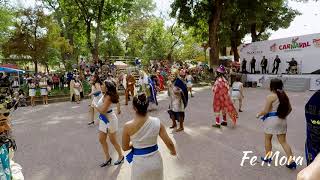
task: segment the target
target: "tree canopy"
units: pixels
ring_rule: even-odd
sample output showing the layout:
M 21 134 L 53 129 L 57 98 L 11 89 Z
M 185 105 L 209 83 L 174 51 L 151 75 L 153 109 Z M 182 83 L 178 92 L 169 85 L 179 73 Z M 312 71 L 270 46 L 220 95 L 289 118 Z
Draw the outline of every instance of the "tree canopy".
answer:
M 287 0 L 196 0 L 174 0 L 171 5 L 171 17 L 177 21 L 169 23 L 161 18 L 154 15 L 156 6 L 154 0 L 40 0 L 36 5 L 29 8 L 21 8 L 9 5 L 5 0 L 0 2 L 0 33 L 1 55 L 7 59 L 17 60 L 17 63 L 33 62 L 36 72 L 38 64 L 44 65 L 47 69 L 56 67 L 66 69 L 71 69 L 73 64 L 77 64 L 81 56 L 85 57 L 89 62 L 107 58 L 111 56 L 127 56 L 133 58 L 137 57 L 147 63 L 151 60 L 168 60 L 172 62 L 177 60 L 206 59 L 205 50 L 210 49 L 210 65 L 217 65 L 220 51 L 223 55 L 227 47 L 231 47 L 235 60 L 239 60 L 238 47 L 246 35 L 250 35 L 253 41 L 268 39 L 271 31 L 276 31 L 281 28 L 287 28 L 296 16 L 301 13 L 289 7 Z

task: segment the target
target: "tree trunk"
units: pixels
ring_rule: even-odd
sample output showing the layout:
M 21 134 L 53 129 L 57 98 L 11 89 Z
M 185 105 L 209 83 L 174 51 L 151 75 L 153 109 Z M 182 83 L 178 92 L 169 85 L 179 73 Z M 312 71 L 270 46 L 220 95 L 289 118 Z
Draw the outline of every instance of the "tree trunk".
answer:
M 35 69 L 35 73 L 38 73 L 38 61 L 36 59 L 34 62 Z
M 231 47 L 232 53 L 233 51 L 234 59 L 235 61 L 239 62 L 240 57 L 238 52 L 238 48 L 240 40 L 239 39 L 240 37 L 238 29 L 239 28 L 239 24 L 236 23 L 236 21 L 232 21 L 230 25 L 231 25 L 231 35 L 230 39 Z
M 91 40 L 91 21 L 86 21 L 86 35 L 87 43 L 87 47 L 91 52 L 93 56 L 93 46 Z
M 234 57 L 234 60 L 238 62 L 239 62 L 240 57 L 238 51 L 238 46 L 235 40 L 231 40 L 231 49 L 233 53 Z
M 212 11 L 212 16 L 209 21 L 209 36 L 210 54 L 210 67 L 214 67 L 212 66 L 218 65 L 219 59 L 219 52 L 218 33 L 219 23 L 221 18 L 221 14 L 223 7 L 224 0 L 215 0 L 213 4 Z
M 45 63 L 46 68 L 48 75 L 50 71 L 49 72 L 49 67 L 47 63 Z
M 97 26 L 95 34 L 96 34 L 93 50 L 92 52 L 93 58 L 96 61 L 98 61 L 99 57 L 99 46 L 101 31 L 101 23 L 103 15 L 103 12 L 105 0 L 101 0 L 100 2 L 99 9 L 98 13 Z
M 256 23 L 254 23 L 250 25 L 251 34 L 252 42 L 255 42 L 259 40 L 258 37 L 256 29 Z
M 227 56 L 227 47 L 221 47 L 221 55 L 223 56 Z

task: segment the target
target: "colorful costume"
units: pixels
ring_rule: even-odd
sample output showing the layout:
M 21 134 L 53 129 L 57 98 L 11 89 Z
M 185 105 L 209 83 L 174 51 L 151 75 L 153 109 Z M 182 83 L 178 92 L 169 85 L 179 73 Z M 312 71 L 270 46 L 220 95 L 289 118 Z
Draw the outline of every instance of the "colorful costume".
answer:
M 213 93 L 213 110 L 216 116 L 216 123 L 217 127 L 220 127 L 221 122 L 220 121 L 220 114 L 222 111 L 223 117 L 223 123 L 226 124 L 227 122 L 226 112 L 230 116 L 234 125 L 236 124 L 237 116 L 238 116 L 237 112 L 229 95 L 229 88 L 228 81 L 222 76 L 224 75 L 220 75 L 216 80 L 214 84 L 212 89 Z M 220 66 L 219 73 L 223 74 L 225 71 L 223 66 Z
M 168 112 L 172 120 L 177 120 L 175 121 L 183 120 L 184 122 L 185 116 L 185 108 L 187 107 L 188 101 L 188 93 L 186 84 L 180 79 L 178 78 L 177 77 L 173 83 L 168 85 L 168 95 L 170 98 L 170 102 Z
M 157 80 L 153 77 L 149 77 L 148 80 L 148 87 L 150 92 L 150 96 L 148 96 L 149 102 L 158 105 L 157 96 L 156 81 Z
M 125 96 L 126 100 L 125 98 L 125 104 L 128 105 L 129 96 L 129 92 L 131 96 L 134 96 L 134 92 L 136 81 L 134 76 L 130 75 L 129 74 L 126 78 L 126 85 Z
M 14 107 L 15 106 L 15 102 L 13 102 L 11 97 L 7 95 L 1 94 L 0 95 L 0 179 L 3 180 L 11 180 L 11 179 L 16 177 L 15 174 L 12 174 L 12 165 L 15 164 L 12 160 L 12 163 L 9 154 L 11 149 L 15 150 L 16 149 L 16 145 L 14 140 L 11 135 L 11 128 L 9 124 L 9 121 L 10 109 Z M 18 172 L 20 177 L 22 176 L 21 170 Z
M 156 84 L 155 81 L 144 72 L 140 72 L 139 87 L 140 87 L 138 93 L 145 93 L 149 100 L 149 102 L 154 103 L 157 105 L 158 105 L 157 96 L 156 88 Z
M 310 99 L 306 105 L 305 108 L 305 113 L 307 129 L 306 139 L 305 148 L 307 163 L 309 165 L 313 162 L 316 157 L 320 152 L 320 100 L 319 102 L 320 96 L 320 91 L 317 91 Z
M 159 91 L 163 91 L 164 89 L 164 77 L 160 74 L 158 74 L 157 77 L 158 83 Z

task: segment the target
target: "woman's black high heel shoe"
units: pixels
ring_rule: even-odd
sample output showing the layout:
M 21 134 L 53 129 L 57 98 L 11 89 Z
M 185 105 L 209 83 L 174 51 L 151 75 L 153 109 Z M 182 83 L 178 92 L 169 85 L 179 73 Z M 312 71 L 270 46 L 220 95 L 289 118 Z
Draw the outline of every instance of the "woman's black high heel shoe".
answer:
M 286 165 L 286 167 L 292 170 L 295 170 L 297 167 L 296 161 L 295 163 L 294 161 L 292 162 L 288 165 Z
M 115 162 L 114 165 L 119 165 L 123 163 L 124 161 L 124 157 L 123 155 L 122 159 Z
M 87 124 L 89 125 L 87 126 L 94 125 L 94 121 L 93 121 Z
M 111 157 L 109 160 L 104 163 L 99 166 L 101 167 L 110 166 L 112 161 Z
M 265 157 L 261 157 L 261 160 L 265 162 L 266 163 L 270 164 L 272 161 L 272 159 L 271 158 L 265 159 Z

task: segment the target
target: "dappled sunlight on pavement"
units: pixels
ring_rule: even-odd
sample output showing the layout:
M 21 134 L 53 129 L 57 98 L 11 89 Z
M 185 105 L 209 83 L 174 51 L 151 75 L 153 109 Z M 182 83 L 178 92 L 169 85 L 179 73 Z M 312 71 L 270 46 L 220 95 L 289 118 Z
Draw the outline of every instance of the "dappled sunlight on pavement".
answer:
M 187 180 L 232 179 L 242 180 L 253 179 L 269 180 L 274 179 L 290 180 L 295 178 L 298 171 L 289 171 L 284 167 L 250 166 L 247 161 L 242 168 L 240 165 L 244 151 L 253 151 L 254 155 L 260 157 L 264 152 L 263 130 L 261 122 L 255 118 L 255 114 L 264 106 L 264 100 L 269 91 L 260 89 L 246 89 L 243 111 L 240 115 L 236 128 L 232 128 L 229 120 L 229 126 L 218 129 L 211 127 L 214 118 L 212 110 L 212 98 L 210 87 L 195 89 L 194 98 L 190 98 L 190 102 L 186 112 L 185 131 L 177 133 L 167 127 L 168 133 L 176 145 L 178 156 L 172 157 L 163 142 L 159 139 L 159 149 L 163 158 L 164 168 L 164 176 L 166 180 Z M 69 102 L 17 109 L 13 114 L 13 126 L 18 146 L 15 158 L 18 163 L 22 165 L 26 179 L 39 180 L 69 180 L 73 179 L 82 180 L 94 179 L 121 180 L 127 180 L 130 176 L 130 165 L 126 162 L 121 166 L 115 166 L 100 168 L 99 164 L 104 161 L 103 154 L 98 141 L 98 125 L 88 127 L 88 107 L 89 101 L 85 100 L 78 105 Z M 288 93 L 293 106 L 293 112 L 288 118 L 288 141 L 291 145 L 295 155 L 304 156 L 305 127 L 304 112 L 304 104 L 312 93 L 307 91 L 306 93 Z M 164 92 L 160 97 L 160 104 L 155 111 L 151 111 L 149 115 L 159 117 L 166 127 L 171 126 L 171 121 L 167 112 L 168 104 L 167 97 Z M 118 139 L 120 143 L 123 124 L 132 119 L 133 110 L 130 101 L 128 106 L 123 106 L 123 99 L 121 99 L 122 113 L 118 116 L 119 125 Z M 283 156 L 284 152 L 274 137 L 274 150 L 279 150 Z M 114 149 L 111 145 L 110 150 L 113 160 L 118 159 Z

